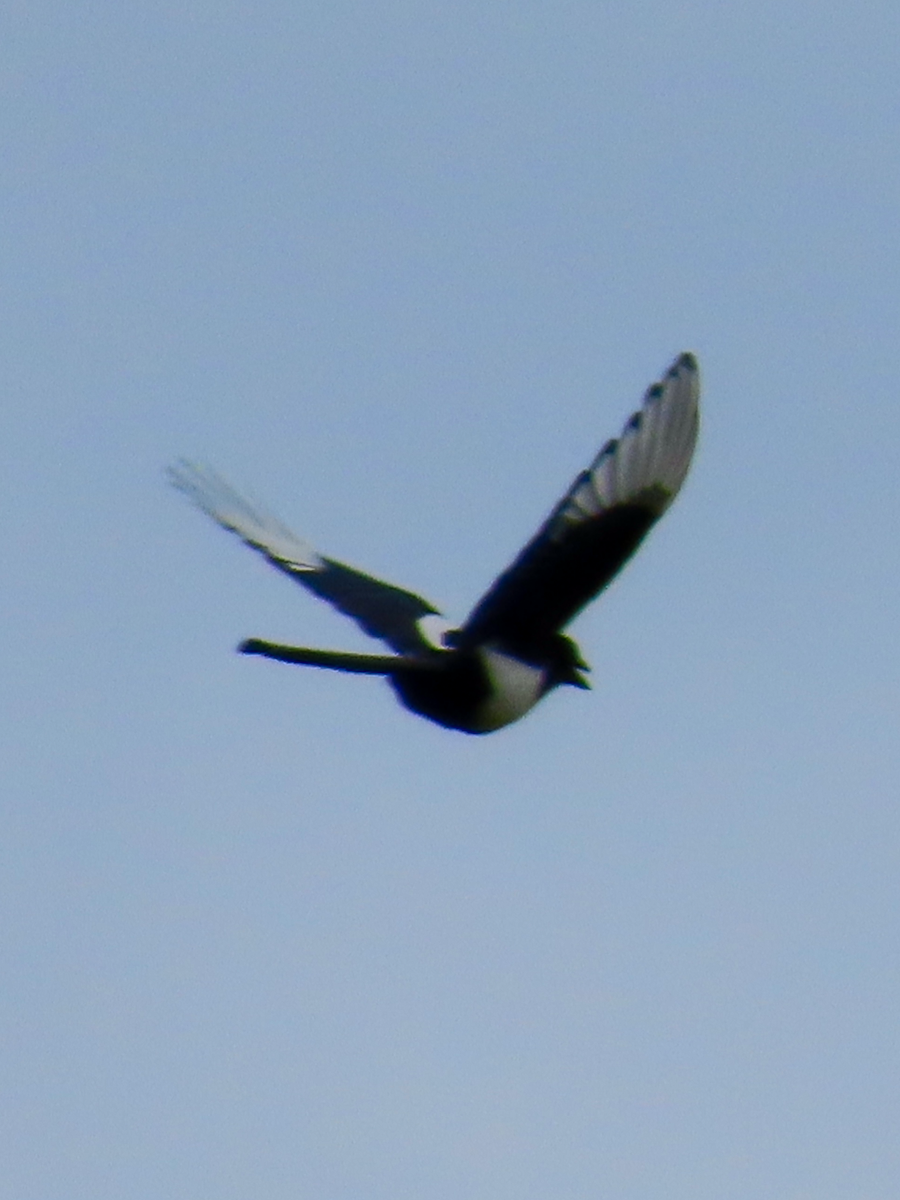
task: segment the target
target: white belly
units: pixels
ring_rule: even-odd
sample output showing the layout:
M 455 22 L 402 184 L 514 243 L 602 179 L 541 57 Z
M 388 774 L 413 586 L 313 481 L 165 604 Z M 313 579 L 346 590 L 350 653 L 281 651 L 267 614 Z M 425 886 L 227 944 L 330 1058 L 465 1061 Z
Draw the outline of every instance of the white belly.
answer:
M 479 732 L 489 732 L 502 727 L 520 718 L 536 704 L 544 691 L 544 673 L 539 668 L 526 664 L 495 649 L 485 648 L 479 653 L 491 684 L 491 695 L 480 704 L 477 710 L 474 724 Z

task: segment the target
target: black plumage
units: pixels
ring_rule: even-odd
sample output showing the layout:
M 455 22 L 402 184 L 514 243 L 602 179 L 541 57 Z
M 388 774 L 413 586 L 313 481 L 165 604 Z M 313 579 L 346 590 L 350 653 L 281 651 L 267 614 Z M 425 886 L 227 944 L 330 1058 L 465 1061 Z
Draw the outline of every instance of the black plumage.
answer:
M 237 493 L 215 473 L 183 461 L 170 469 L 170 480 L 222 526 L 234 532 L 280 569 L 357 622 L 366 633 L 386 643 L 393 654 L 368 655 L 286 646 L 255 639 L 243 642 L 240 651 L 292 663 L 387 677 L 406 707 L 442 725 L 472 733 L 487 733 L 521 717 L 548 691 L 562 684 L 589 687 L 582 673 L 588 669 L 575 642 L 562 632 L 584 606 L 609 584 L 671 503 L 687 474 L 699 429 L 699 378 L 695 357 L 684 353 L 646 394 L 642 408 L 628 420 L 620 437 L 607 443 L 587 469 L 581 472 L 535 535 L 477 603 L 462 625 L 454 629 L 428 600 L 321 555 L 281 523 Z

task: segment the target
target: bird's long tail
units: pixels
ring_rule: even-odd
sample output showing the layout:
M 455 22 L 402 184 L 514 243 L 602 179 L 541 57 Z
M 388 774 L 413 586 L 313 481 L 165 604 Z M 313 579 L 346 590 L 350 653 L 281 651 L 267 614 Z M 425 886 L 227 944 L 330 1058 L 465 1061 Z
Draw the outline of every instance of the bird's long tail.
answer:
M 258 655 L 284 662 L 361 674 L 390 675 L 400 668 L 406 670 L 423 670 L 434 669 L 425 660 L 398 655 L 372 655 L 324 650 L 275 644 L 257 639 L 249 639 L 239 645 L 238 650 L 242 654 Z

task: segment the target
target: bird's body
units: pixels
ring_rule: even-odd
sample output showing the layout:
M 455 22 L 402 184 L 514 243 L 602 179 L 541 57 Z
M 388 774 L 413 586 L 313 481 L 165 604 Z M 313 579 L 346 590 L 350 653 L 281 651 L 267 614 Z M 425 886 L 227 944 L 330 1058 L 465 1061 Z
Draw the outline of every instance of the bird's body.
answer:
M 528 663 L 494 646 L 487 645 L 471 651 L 451 652 L 447 665 L 434 672 L 398 671 L 390 677 L 393 688 L 406 707 L 442 725 L 472 733 L 492 732 L 520 718 L 534 706 L 547 689 L 546 671 L 540 666 Z
M 365 655 L 278 645 L 254 639 L 243 643 L 240 651 L 294 663 L 387 677 L 404 706 L 443 726 L 477 734 L 491 732 L 519 719 L 552 689 L 564 683 L 587 689 L 582 672 L 588 669 L 575 642 L 562 632 L 575 615 L 612 580 L 677 494 L 690 465 L 698 430 L 699 379 L 694 356 L 685 353 L 646 394 L 643 407 L 629 419 L 620 438 L 607 443 L 587 470 L 582 472 L 533 538 L 484 595 L 461 626 L 454 629 L 427 600 L 323 556 L 272 517 L 245 500 L 215 474 L 183 461 L 169 471 L 173 483 L 222 526 L 236 533 L 272 563 L 357 622 L 366 632 L 388 644 L 393 654 Z

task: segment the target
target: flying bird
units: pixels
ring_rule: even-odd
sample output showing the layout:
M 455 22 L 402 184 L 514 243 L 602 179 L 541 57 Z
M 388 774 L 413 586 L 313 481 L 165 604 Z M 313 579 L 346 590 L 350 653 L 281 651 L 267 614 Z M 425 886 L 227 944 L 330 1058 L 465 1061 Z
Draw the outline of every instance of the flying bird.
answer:
M 388 645 L 390 654 L 364 654 L 280 645 L 253 638 L 240 644 L 240 652 L 303 665 L 386 677 L 404 706 L 442 726 L 474 734 L 490 733 L 519 719 L 557 685 L 590 688 L 583 672 L 590 670 L 574 640 L 563 632 L 580 610 L 610 583 L 672 502 L 686 477 L 698 435 L 699 375 L 695 356 L 684 352 L 646 393 L 641 408 L 630 417 L 618 439 L 608 440 L 588 468 L 581 472 L 535 535 L 485 593 L 462 624 L 454 627 L 427 599 L 324 556 L 265 511 L 243 497 L 213 471 L 182 460 L 168 470 L 171 482 L 215 521 L 238 536 L 280 570 L 354 620 L 366 633 Z

